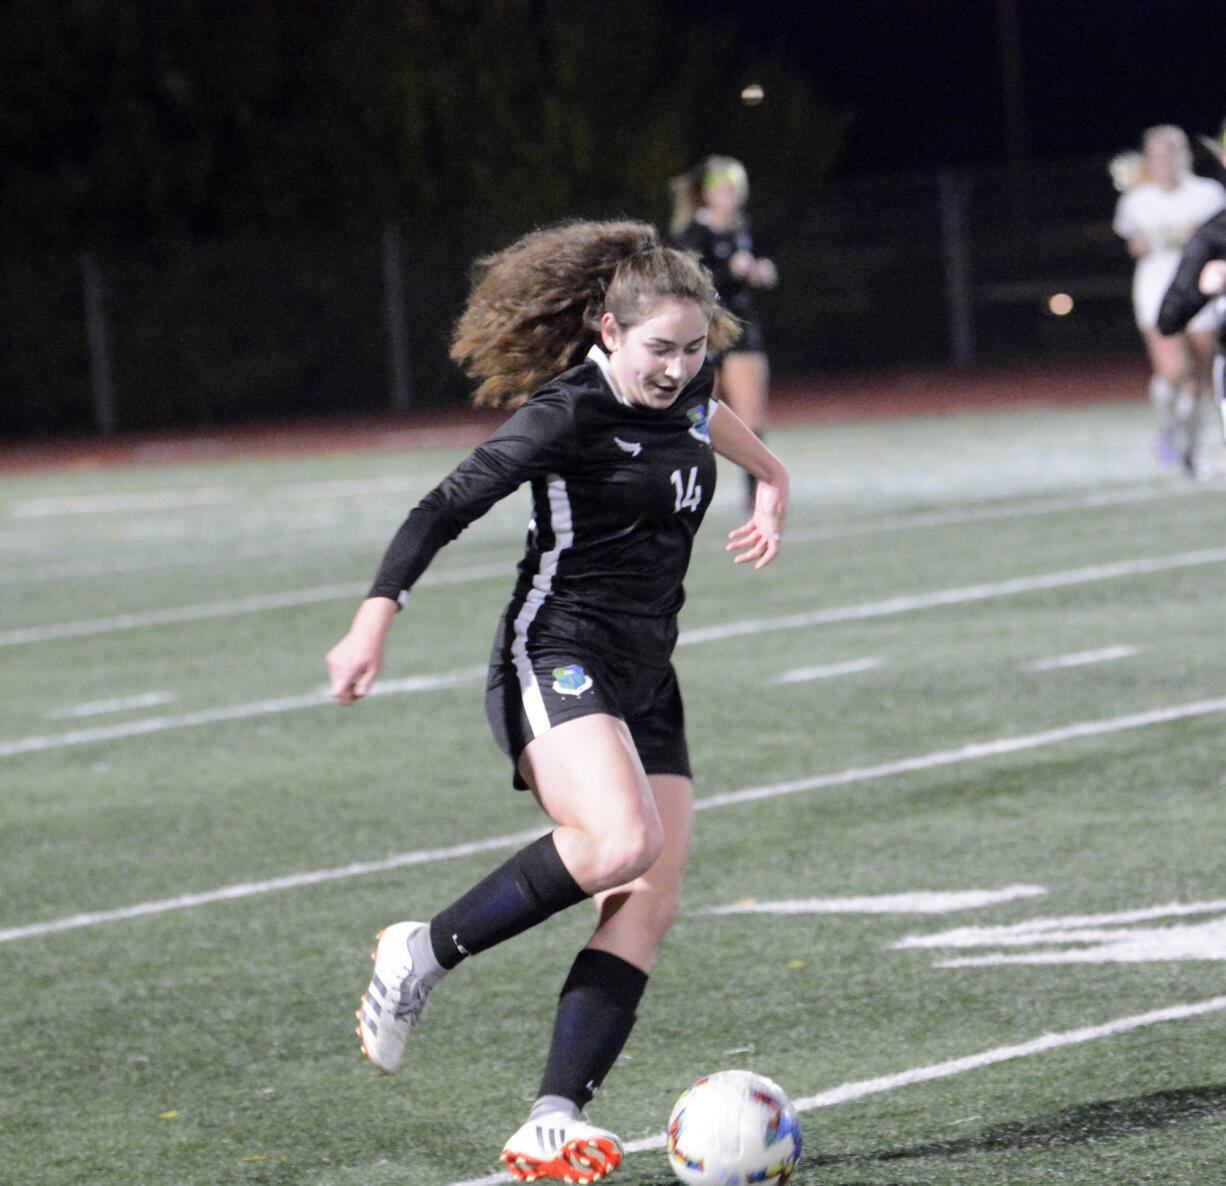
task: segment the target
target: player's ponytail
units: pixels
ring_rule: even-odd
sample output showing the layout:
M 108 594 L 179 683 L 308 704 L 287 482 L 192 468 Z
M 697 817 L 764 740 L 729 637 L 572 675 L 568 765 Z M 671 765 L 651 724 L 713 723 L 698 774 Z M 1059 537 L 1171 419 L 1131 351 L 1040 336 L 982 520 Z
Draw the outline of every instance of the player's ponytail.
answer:
M 672 197 L 672 208 L 669 224 L 670 235 L 675 239 L 690 226 L 702 204 L 702 193 L 705 174 L 705 161 L 701 161 L 684 173 L 672 178 L 668 184 Z
M 736 339 L 738 324 L 719 304 L 708 272 L 692 257 L 660 246 L 655 228 L 642 222 L 576 222 L 531 232 L 503 250 L 481 259 L 474 266 L 472 291 L 454 330 L 450 354 L 470 378 L 481 380 L 472 398 L 479 405 L 516 407 L 556 375 L 580 362 L 599 332 L 601 316 L 607 309 L 625 329 L 635 325 L 665 298 L 694 300 L 709 317 L 711 347 L 724 348 Z

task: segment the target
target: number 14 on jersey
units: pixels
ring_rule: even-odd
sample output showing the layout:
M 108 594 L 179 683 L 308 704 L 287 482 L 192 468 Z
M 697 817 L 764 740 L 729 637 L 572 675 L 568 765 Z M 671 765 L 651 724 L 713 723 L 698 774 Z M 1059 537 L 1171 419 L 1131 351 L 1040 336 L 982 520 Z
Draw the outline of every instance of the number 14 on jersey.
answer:
M 702 486 L 697 484 L 697 467 L 691 467 L 688 474 L 688 480 L 683 478 L 682 471 L 678 469 L 673 471 L 670 476 L 675 492 L 675 502 L 674 511 L 679 514 L 684 508 L 693 512 L 700 509 L 702 496 Z

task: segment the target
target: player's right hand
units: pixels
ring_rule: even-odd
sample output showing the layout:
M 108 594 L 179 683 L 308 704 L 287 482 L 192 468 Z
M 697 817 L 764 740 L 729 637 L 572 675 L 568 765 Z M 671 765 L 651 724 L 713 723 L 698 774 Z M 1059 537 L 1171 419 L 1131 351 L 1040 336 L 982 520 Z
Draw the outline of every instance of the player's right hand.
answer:
M 385 638 L 398 608 L 396 602 L 380 597 L 370 597 L 361 604 L 349 630 L 326 655 L 331 695 L 341 704 L 350 705 L 368 694 L 383 664 Z
M 368 648 L 363 647 L 360 639 L 355 640 L 351 630 L 327 653 L 326 660 L 329 676 L 330 693 L 340 704 L 349 705 L 364 697 L 368 693 L 378 674 L 382 661 L 382 653 L 371 653 Z

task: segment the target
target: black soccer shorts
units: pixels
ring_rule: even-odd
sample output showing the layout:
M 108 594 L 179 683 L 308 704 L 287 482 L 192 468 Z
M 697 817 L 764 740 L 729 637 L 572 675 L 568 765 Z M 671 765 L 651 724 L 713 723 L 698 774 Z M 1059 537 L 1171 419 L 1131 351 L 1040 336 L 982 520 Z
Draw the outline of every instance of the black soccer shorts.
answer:
M 679 686 L 672 665 L 656 666 L 626 660 L 618 661 L 578 650 L 515 648 L 500 628 L 489 670 L 485 700 L 487 717 L 498 745 L 513 760 L 513 785 L 518 789 L 527 789 L 518 772 L 518 760 L 527 743 L 557 725 L 590 714 L 609 714 L 625 721 L 646 773 L 692 777 L 685 731 L 683 706 Z

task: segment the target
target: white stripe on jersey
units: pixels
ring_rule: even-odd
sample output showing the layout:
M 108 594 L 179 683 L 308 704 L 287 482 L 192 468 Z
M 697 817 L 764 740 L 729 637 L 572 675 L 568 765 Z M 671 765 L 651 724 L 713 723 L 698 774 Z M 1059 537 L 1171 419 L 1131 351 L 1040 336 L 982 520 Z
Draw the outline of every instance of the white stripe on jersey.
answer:
M 622 393 L 613 375 L 609 356 L 598 344 L 592 344 L 586 357 L 595 363 L 618 402 L 624 406 L 631 406 L 630 402 Z
M 558 475 L 551 475 L 547 485 L 551 521 L 555 542 L 553 549 L 541 555 L 540 564 L 524 603 L 514 621 L 510 653 L 520 681 L 522 702 L 534 736 L 540 736 L 552 727 L 527 649 L 527 634 L 533 620 L 552 592 L 553 582 L 561 555 L 573 544 L 573 524 L 572 513 L 565 479 Z

